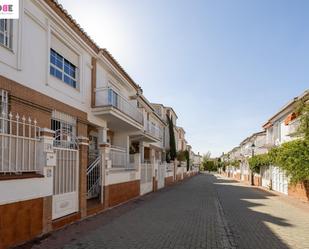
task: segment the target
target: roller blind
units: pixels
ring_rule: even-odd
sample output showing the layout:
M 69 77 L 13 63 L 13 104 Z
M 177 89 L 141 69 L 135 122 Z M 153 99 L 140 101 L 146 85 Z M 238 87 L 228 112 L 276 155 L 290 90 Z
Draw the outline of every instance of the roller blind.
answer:
M 59 39 L 53 34 L 51 36 L 51 48 L 55 50 L 58 53 L 77 67 L 79 66 L 79 58 L 78 54 L 73 51 L 70 47 Z

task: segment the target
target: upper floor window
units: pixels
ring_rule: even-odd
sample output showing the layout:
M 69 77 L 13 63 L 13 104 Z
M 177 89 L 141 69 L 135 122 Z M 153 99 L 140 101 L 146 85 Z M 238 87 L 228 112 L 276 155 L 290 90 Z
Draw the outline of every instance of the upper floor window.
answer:
M 0 44 L 4 45 L 5 47 L 12 48 L 12 28 L 12 20 L 10 19 L 0 19 Z
M 77 88 L 77 67 L 54 50 L 52 48 L 50 51 L 50 74 L 61 80 L 74 88 Z

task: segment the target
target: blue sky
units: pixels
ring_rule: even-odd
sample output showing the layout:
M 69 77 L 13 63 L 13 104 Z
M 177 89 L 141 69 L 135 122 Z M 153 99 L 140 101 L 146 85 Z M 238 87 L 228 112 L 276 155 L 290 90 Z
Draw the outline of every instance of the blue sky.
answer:
M 162 103 L 175 109 L 179 117 L 178 124 L 185 128 L 187 139 L 196 152 L 204 153 L 210 150 L 214 157 L 238 145 L 240 141 L 254 132 L 261 130 L 262 124 L 284 104 L 290 99 L 309 88 L 309 1 L 303 0 L 158 0 L 59 0 L 63 5 L 92 38 L 101 46 L 108 49 L 137 83 L 141 84 L 145 95 L 150 101 Z

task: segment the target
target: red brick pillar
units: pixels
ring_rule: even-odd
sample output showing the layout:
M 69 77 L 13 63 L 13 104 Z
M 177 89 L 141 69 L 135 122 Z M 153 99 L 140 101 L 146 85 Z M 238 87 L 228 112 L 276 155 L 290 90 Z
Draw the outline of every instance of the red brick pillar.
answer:
M 79 207 L 80 213 L 82 218 L 87 216 L 87 177 L 88 157 L 88 151 L 89 141 L 87 137 L 78 137 L 79 147 Z

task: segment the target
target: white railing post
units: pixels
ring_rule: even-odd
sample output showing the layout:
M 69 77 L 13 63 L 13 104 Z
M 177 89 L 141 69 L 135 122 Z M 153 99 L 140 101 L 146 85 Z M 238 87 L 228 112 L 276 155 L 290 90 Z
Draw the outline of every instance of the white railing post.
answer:
M 41 173 L 45 176 L 47 185 L 50 196 L 44 198 L 44 202 L 50 202 L 53 194 L 54 188 L 54 175 L 56 163 L 57 157 L 56 159 L 56 154 L 53 147 L 54 137 L 54 131 L 46 128 L 42 128 L 44 129 L 40 129 L 39 134 L 40 141 L 38 142 L 37 151 L 38 155 L 42 155 L 38 159 L 38 165 L 42 166 Z M 43 229 L 44 233 L 50 232 L 52 229 L 52 217 L 51 212 L 49 216 L 48 214 L 44 220 L 43 218 Z M 23 116 L 23 122 L 26 120 Z
M 110 144 L 108 143 L 102 143 L 100 144 L 99 145 L 99 154 L 101 157 L 101 197 L 100 199 L 102 204 L 103 202 L 104 206 L 104 207 L 108 207 L 109 203 L 108 204 L 108 199 L 109 197 L 107 193 L 108 193 L 109 180 L 108 177 L 109 173 L 109 169 L 111 168 L 110 151 Z
M 40 145 L 38 149 L 39 154 L 44 156 L 39 158 L 39 165 L 43 166 L 41 169 L 41 173 L 45 176 L 49 178 L 51 178 L 51 185 L 53 185 L 53 180 L 52 182 L 54 168 L 56 165 L 56 155 L 54 151 L 53 145 L 54 137 L 54 131 L 46 128 L 42 128 L 44 129 L 40 129 Z
M 137 172 L 137 179 L 141 180 L 141 154 L 139 153 L 135 153 L 134 156 L 134 165 Z

